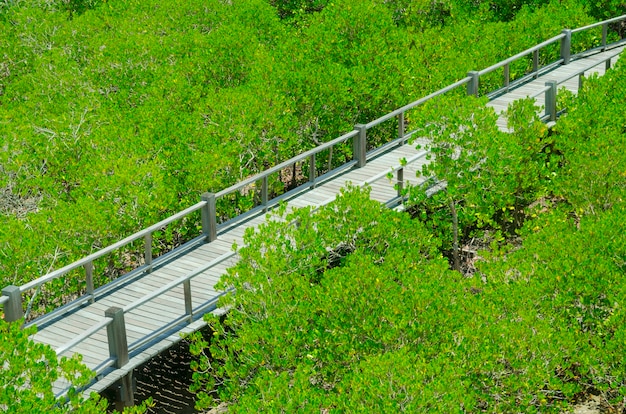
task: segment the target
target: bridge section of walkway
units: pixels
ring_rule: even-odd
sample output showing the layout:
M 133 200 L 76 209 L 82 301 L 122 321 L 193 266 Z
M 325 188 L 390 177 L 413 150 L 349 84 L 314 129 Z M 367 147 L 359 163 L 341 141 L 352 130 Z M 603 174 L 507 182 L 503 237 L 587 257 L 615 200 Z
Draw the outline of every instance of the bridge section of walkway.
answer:
M 481 92 L 481 77 L 501 71 L 503 86 L 489 94 L 489 105 L 501 113 L 511 101 L 528 96 L 535 97 L 542 108 L 541 118 L 548 122 L 555 121 L 559 113 L 556 107 L 558 88 L 562 86 L 576 93 L 581 74 L 602 73 L 614 63 L 624 46 L 624 41 L 607 42 L 610 25 L 626 21 L 626 15 L 616 18 L 574 30 L 567 29 L 557 36 L 481 71 L 473 71 L 457 82 L 367 124 L 356 125 L 354 130 L 215 194 L 204 194 L 199 203 L 67 266 L 19 287 L 9 286 L 2 290 L 0 299 L 6 320 L 13 321 L 23 318 L 23 294 L 54 280 L 84 270 L 86 292 L 75 300 L 29 323 L 39 326 L 33 340 L 53 346 L 58 355 L 80 354 L 88 367 L 95 371 L 97 377 L 84 392 L 99 392 L 117 383 L 120 388 L 120 398 L 125 405 L 133 402 L 132 370 L 181 339 L 181 334 L 195 331 L 205 325 L 202 316 L 208 312 L 221 312 L 216 305 L 221 293 L 214 287 L 220 278 L 239 258 L 232 244 L 242 245 L 245 230 L 265 222 L 267 211 L 283 201 L 293 208 L 308 206 L 315 208 L 332 201 L 348 182 L 358 185 L 370 184 L 372 198 L 393 207 L 402 204 L 401 187 L 408 183 L 419 184 L 415 174 L 427 161 L 427 152 L 407 143 L 415 132 L 406 132 L 405 116 L 414 108 L 433 98 L 453 91 L 464 90 L 472 96 Z M 106 285 L 94 288 L 93 277 L 95 261 L 131 244 L 144 241 L 145 264 Z M 202 225 L 202 234 L 186 244 L 159 257 L 152 257 L 152 235 L 173 222 L 199 213 Z M 252 189 L 259 192 L 259 203 L 247 212 L 218 224 L 217 205 L 230 197 Z M 270 177 L 297 165 L 307 177 L 300 185 L 283 194 L 271 198 Z M 351 146 L 352 160 L 319 175 L 320 154 L 338 146 Z M 602 39 L 599 46 L 576 55 L 570 55 L 572 36 L 584 31 L 602 29 Z M 398 136 L 378 148 L 370 148 L 368 136 L 372 129 L 389 122 L 397 124 Z M 519 79 L 510 79 L 510 65 L 520 60 L 529 60 L 531 69 Z M 559 58 L 542 66 L 540 56 L 543 49 L 560 46 Z M 57 395 L 63 395 L 71 384 L 58 381 L 54 385 Z M 506 115 L 498 121 L 501 128 L 506 131 Z

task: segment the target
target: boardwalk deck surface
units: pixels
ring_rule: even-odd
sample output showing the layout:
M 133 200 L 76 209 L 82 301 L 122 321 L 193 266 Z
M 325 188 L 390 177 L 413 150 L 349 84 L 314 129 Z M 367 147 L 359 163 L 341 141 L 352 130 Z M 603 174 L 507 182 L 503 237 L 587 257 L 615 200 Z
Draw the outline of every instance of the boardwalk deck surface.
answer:
M 544 87 L 548 81 L 555 81 L 559 84 L 558 88 L 564 88 L 575 94 L 578 94 L 579 82 L 579 78 L 578 73 L 582 70 L 592 66 L 589 70 L 585 71 L 585 76 L 590 76 L 593 74 L 604 75 L 606 71 L 605 62 L 608 57 L 620 52 L 624 49 L 624 46 L 600 53 L 581 59 L 575 60 L 566 65 L 562 65 L 538 78 L 490 101 L 487 105 L 493 108 L 500 117 L 498 121 L 499 128 L 504 131 L 508 131 L 507 124 L 507 119 L 504 113 L 507 109 L 509 104 L 519 99 L 534 95 Z M 535 98 L 538 106 L 543 108 L 545 105 L 545 95 L 541 94 Z M 619 55 L 611 59 L 611 66 L 613 66 L 619 57 Z
M 155 290 L 193 271 L 230 251 L 233 244 L 243 245 L 243 235 L 246 228 L 259 225 L 266 217 L 262 214 L 219 234 L 217 240 L 200 245 L 170 260 L 129 284 L 121 287 L 98 300 L 66 315 L 62 319 L 44 324 L 33 339 L 57 348 L 65 344 L 86 330 L 103 320 L 105 310 L 111 307 L 126 307 Z M 351 170 L 289 200 L 287 205 L 293 208 L 308 206 L 320 206 L 332 200 L 347 183 L 358 185 L 369 179 L 380 175 L 390 168 L 398 168 L 400 158 L 409 158 L 419 152 L 414 145 L 407 144 L 380 156 L 361 168 Z M 145 335 L 158 330 L 172 321 L 185 315 L 185 304 L 182 284 L 167 293 L 127 313 L 125 319 L 129 345 L 139 343 Z M 205 325 L 198 313 L 192 322 L 184 321 L 174 328 L 166 331 L 156 339 L 141 346 L 129 355 L 130 361 L 123 369 L 107 368 L 87 391 L 99 392 L 107 388 L 131 370 L 180 340 L 180 334 L 192 332 Z M 615 49 L 609 52 L 602 53 L 562 66 L 519 88 L 495 99 L 488 104 L 499 113 L 505 110 L 512 101 L 533 94 L 545 86 L 547 80 L 561 81 L 594 62 L 600 62 L 597 67 L 587 72 L 604 74 L 604 61 L 608 53 L 615 53 Z M 219 294 L 215 286 L 228 267 L 237 261 L 237 255 L 205 271 L 191 280 L 193 308 L 197 308 L 213 300 Z M 87 366 L 95 370 L 109 359 L 106 329 L 101 330 L 73 349 L 72 352 L 81 354 Z M 371 198 L 384 203 L 397 196 L 394 184 L 385 177 L 371 184 Z M 404 176 L 406 181 L 417 183 L 415 172 L 426 162 L 425 157 L 405 169 Z M 576 94 L 578 87 L 578 76 L 562 85 Z M 59 380 L 54 386 L 57 394 L 69 385 Z M 506 131 L 506 119 L 503 115 L 498 124 Z M 539 105 L 544 105 L 542 94 L 537 100 Z

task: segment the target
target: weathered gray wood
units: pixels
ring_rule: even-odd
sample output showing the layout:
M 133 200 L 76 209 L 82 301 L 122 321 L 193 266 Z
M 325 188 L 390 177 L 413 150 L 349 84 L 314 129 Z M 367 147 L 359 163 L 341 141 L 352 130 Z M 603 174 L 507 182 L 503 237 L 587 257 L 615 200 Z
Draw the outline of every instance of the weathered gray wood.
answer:
M 360 168 L 366 165 L 367 161 L 366 159 L 367 141 L 367 126 L 363 124 L 357 124 L 354 129 L 358 131 L 358 135 L 355 136 L 353 140 L 353 151 L 354 157 L 357 161 L 357 167 Z
M 208 192 L 201 195 L 202 201 L 206 202 L 205 206 L 201 210 L 201 217 L 203 234 L 205 235 L 206 241 L 210 242 L 216 239 L 217 228 L 216 207 L 216 197 L 214 193 L 208 193 Z
M 471 96 L 471 95 L 478 96 L 479 84 L 479 79 L 480 75 L 478 71 L 470 71 L 467 76 L 471 79 L 469 83 L 467 83 L 467 94 Z
M 94 267 L 92 261 L 88 261 L 84 266 L 86 278 L 86 291 L 87 295 L 90 295 L 90 301 L 92 304 L 95 300 L 93 293 L 94 293 L 93 272 Z
M 108 347 L 110 356 L 116 360 L 115 366 L 118 368 L 122 368 L 128 361 L 128 347 L 123 309 L 118 307 L 112 307 L 105 311 L 105 316 L 111 318 L 112 318 L 112 323 L 107 326 Z
M 549 87 L 545 94 L 545 108 L 546 114 L 551 122 L 556 120 L 556 96 L 557 82 L 553 80 L 549 80 L 551 81 L 547 81 L 545 85 Z
M 152 271 L 152 262 L 153 258 L 152 249 L 152 233 L 149 233 L 144 236 L 144 257 L 146 268 L 146 272 L 149 273 Z
M 4 317 L 5 321 L 10 322 L 18 321 L 23 317 L 23 313 L 21 293 L 20 288 L 14 285 L 10 285 L 2 289 L 2 295 L 8 298 L 8 302 L 5 303 L 4 308 Z
M 184 291 L 185 312 L 189 317 L 189 322 L 193 322 L 193 305 L 191 289 L 191 284 L 189 280 L 188 280 L 183 283 Z
M 560 55 L 564 65 L 569 64 L 571 53 L 571 40 L 572 30 L 568 29 L 564 29 L 561 33 L 565 36 L 561 40 Z
M 118 307 L 111 307 L 105 312 L 105 316 L 112 318 L 113 320 L 111 324 L 107 326 L 107 333 L 110 356 L 115 359 L 115 368 L 122 368 L 129 362 L 128 347 L 123 309 Z M 132 370 L 120 379 L 120 389 L 116 404 L 116 408 L 121 409 L 125 407 L 134 405 L 134 393 L 132 381 Z

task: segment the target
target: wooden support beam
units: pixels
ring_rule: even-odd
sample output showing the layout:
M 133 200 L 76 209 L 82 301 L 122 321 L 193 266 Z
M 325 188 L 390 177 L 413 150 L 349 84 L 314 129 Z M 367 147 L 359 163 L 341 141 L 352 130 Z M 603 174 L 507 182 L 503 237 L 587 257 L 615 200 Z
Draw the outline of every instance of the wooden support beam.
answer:
M 213 241 L 217 239 L 217 229 L 216 206 L 216 198 L 214 193 L 207 192 L 201 195 L 202 201 L 206 201 L 206 205 L 201 209 L 201 217 L 203 234 L 205 237 L 207 242 Z
M 478 97 L 479 81 L 480 75 L 478 71 L 470 71 L 467 76 L 471 78 L 467 85 L 467 94 L 471 96 L 472 95 Z
M 570 63 L 571 53 L 571 41 L 572 31 L 569 29 L 565 29 L 561 32 L 565 35 L 561 40 L 560 56 L 563 60 L 563 64 L 566 65 Z
M 5 321 L 9 322 L 13 322 L 19 320 L 24 316 L 23 312 L 22 303 L 21 292 L 19 287 L 12 285 L 2 288 L 2 295 L 9 298 L 8 302 L 5 303 L 4 308 L 4 317 Z
M 545 114 L 549 116 L 549 120 L 553 122 L 556 121 L 556 100 L 557 86 L 557 82 L 553 80 L 545 82 L 545 86 L 549 86 L 550 88 L 546 90 L 545 97 Z
M 367 129 L 366 125 L 362 124 L 355 125 L 355 129 L 359 131 L 359 134 L 355 135 L 353 142 L 354 159 L 357 161 L 357 167 L 360 168 L 366 166 L 366 157 L 367 135 Z
M 120 369 L 127 364 L 129 360 L 129 355 L 124 316 L 124 312 L 122 308 L 116 307 L 111 307 L 105 311 L 105 316 L 113 319 L 113 322 L 107 326 L 107 335 L 110 357 L 116 360 L 114 367 Z M 116 407 L 118 410 L 134 405 L 133 371 L 131 369 L 130 372 L 120 379 L 120 388 L 117 396 Z

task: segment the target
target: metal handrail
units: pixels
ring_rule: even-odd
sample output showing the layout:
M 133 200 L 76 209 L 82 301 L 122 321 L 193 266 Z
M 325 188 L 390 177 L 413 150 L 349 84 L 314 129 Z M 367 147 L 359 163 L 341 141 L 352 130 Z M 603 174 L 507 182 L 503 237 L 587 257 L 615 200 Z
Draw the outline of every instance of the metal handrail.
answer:
M 596 62 L 586 66 L 575 73 L 571 75 L 566 78 L 562 79 L 557 82 L 557 85 L 560 85 L 578 76 L 579 76 L 585 72 L 601 64 L 602 62 Z M 605 62 L 613 58 L 622 53 L 622 51 L 620 51 L 610 55 L 604 59 Z M 537 96 L 539 95 L 534 95 Z
M 302 153 L 264 171 L 253 176 L 222 190 L 215 194 L 216 198 L 219 198 L 239 190 L 249 185 L 257 182 L 272 174 L 280 171 L 287 167 L 291 166 L 295 163 L 308 158 L 313 155 L 330 148 L 340 143 L 344 142 L 358 134 L 358 130 L 353 130 L 341 136 Z
M 556 36 L 537 45 L 523 51 L 515 55 L 477 72 L 481 76 L 487 74 L 507 65 L 517 60 L 530 54 L 565 38 L 565 34 L 562 33 Z
M 204 200 L 159 222 L 149 227 L 139 231 L 113 244 L 102 249 L 66 266 L 25 284 L 19 287 L 21 292 L 37 287 L 47 282 L 55 279 L 69 272 L 85 265 L 101 257 L 130 243 L 140 239 L 162 228 L 168 224 L 202 208 L 206 203 Z
M 125 314 L 146 303 L 172 289 L 182 284 L 186 281 L 204 272 L 214 266 L 221 263 L 237 254 L 235 251 L 231 251 L 220 256 L 204 265 L 199 267 L 187 274 L 169 283 L 128 305 L 123 308 Z
M 112 323 L 114 319 L 107 317 L 103 317 L 105 318 L 92 327 L 88 329 L 81 334 L 70 341 L 57 348 L 55 352 L 59 356 L 68 351 L 94 334 L 105 327 L 106 327 Z
M 466 84 L 471 81 L 472 77 L 466 77 L 458 81 L 441 89 L 415 101 L 387 114 L 372 121 L 366 124 L 367 130 L 386 121 L 402 114 L 413 108 L 422 104 L 433 98 L 444 94 L 458 87 Z
M 620 21 L 626 20 L 626 15 L 621 15 L 623 16 L 620 16 L 603 21 L 591 24 L 590 25 L 574 29 L 572 29 L 572 33 L 576 33 L 584 31 L 593 28 L 601 26 L 606 25 Z

